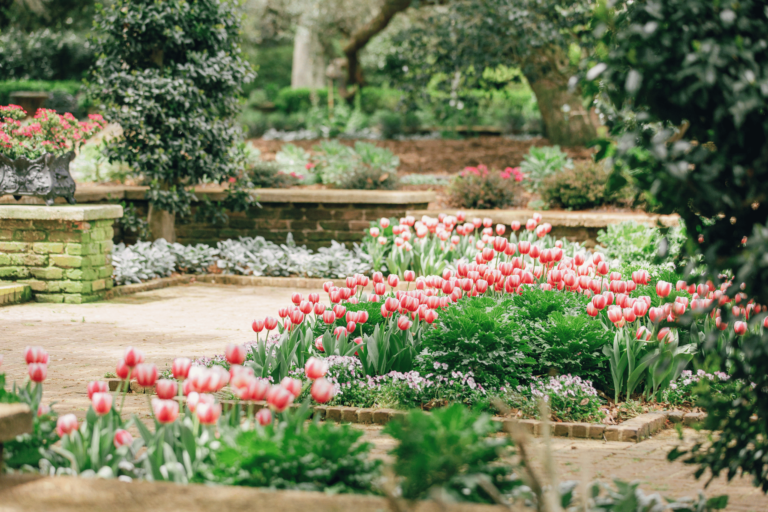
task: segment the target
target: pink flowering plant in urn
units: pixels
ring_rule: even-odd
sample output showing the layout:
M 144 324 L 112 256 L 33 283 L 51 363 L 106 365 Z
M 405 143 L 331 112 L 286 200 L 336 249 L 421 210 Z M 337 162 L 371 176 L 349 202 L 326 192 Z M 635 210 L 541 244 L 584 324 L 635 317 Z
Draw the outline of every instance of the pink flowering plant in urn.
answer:
M 69 164 L 74 158 L 76 150 L 92 136 L 104 128 L 107 124 L 100 115 L 90 115 L 88 121 L 78 121 L 70 112 L 60 116 L 55 110 L 39 109 L 32 120 L 26 121 L 27 113 L 22 107 L 16 105 L 0 106 L 0 194 L 11 194 L 18 198 L 24 195 L 40 196 L 44 198 L 47 204 L 52 204 L 55 197 L 65 197 L 70 203 L 74 203 L 75 183 L 69 173 Z

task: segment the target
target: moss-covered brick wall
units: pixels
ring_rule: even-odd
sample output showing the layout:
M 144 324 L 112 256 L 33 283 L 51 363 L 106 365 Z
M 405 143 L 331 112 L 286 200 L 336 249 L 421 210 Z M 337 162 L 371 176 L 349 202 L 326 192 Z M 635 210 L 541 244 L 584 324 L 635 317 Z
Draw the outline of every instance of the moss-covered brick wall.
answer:
M 114 219 L 73 220 L 56 218 L 55 211 L 67 207 L 53 207 L 46 211 L 35 213 L 48 213 L 48 219 L 8 218 L 9 214 L 1 206 L 0 214 L 0 282 L 12 281 L 27 284 L 31 287 L 34 299 L 39 302 L 70 303 L 80 303 L 100 300 L 113 284 L 111 258 Z M 70 218 L 71 211 L 65 211 Z M 42 206 L 33 208 L 49 208 Z

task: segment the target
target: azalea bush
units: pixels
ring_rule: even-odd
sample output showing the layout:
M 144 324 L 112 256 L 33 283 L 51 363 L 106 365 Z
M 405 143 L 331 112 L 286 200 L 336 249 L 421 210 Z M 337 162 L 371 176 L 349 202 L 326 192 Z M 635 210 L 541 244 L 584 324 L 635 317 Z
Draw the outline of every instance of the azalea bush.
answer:
M 33 160 L 47 154 L 59 156 L 75 151 L 90 137 L 104 128 L 107 124 L 100 115 L 95 114 L 89 115 L 89 121 L 78 121 L 70 112 L 60 116 L 55 110 L 39 109 L 31 121 L 25 121 L 27 114 L 22 107 L 15 105 L 0 106 L 0 151 L 10 159 L 25 158 Z
M 523 180 L 523 175 L 519 167 L 512 168 L 508 167 L 502 171 L 490 170 L 483 164 L 476 167 L 467 167 L 456 176 L 449 185 L 448 191 L 451 202 L 454 206 L 476 209 L 508 208 L 514 206 L 518 206 L 523 203 L 522 196 L 523 190 L 520 185 Z

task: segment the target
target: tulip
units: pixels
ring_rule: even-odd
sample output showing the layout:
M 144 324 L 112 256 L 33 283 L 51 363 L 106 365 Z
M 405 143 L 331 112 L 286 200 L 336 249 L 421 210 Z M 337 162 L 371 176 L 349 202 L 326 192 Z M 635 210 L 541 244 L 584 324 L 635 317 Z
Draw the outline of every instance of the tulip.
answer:
M 277 327 L 278 320 L 275 318 L 270 316 L 266 316 L 264 320 L 265 327 L 268 331 L 273 330 Z
M 333 307 L 333 312 L 335 315 L 336 319 L 340 319 L 344 318 L 346 311 L 346 307 L 340 304 L 338 304 Z
M 520 241 L 518 244 L 518 249 L 521 254 L 528 254 L 531 248 L 531 246 L 530 242 L 526 241 Z
M 497 224 L 495 228 L 496 234 L 499 236 L 503 236 L 506 230 L 506 229 L 505 225 L 501 224 Z
M 292 301 L 294 305 L 298 306 L 303 299 L 303 297 L 301 293 L 293 293 L 291 296 L 291 301 Z
M 768 317 L 766 317 L 763 322 L 763 327 L 767 329 L 768 329 Z
M 369 314 L 368 312 L 363 310 L 364 311 L 359 311 L 357 314 L 357 320 L 356 318 L 357 323 L 362 324 L 366 323 L 369 319 Z
M 412 323 L 408 318 L 407 316 L 400 316 L 397 321 L 397 325 L 399 329 L 403 331 L 407 330 L 411 327 Z
M 415 279 L 415 272 L 412 270 L 406 270 L 403 275 L 404 275 L 404 281 L 409 282 L 413 282 Z M 393 286 L 397 286 L 397 284 L 392 285 L 392 284 L 389 285 Z
M 541 253 L 541 249 L 536 245 L 532 245 L 530 249 L 528 255 L 533 259 L 538 259 Z
M 655 307 L 654 308 L 650 308 L 649 313 L 649 318 L 653 323 L 657 323 L 663 319 L 666 315 L 663 308 Z
M 201 424 L 210 425 L 216 424 L 222 412 L 221 404 L 199 403 L 196 410 L 196 415 Z
M 399 282 L 399 280 L 398 276 L 394 274 L 390 274 L 387 278 L 387 282 L 389 286 L 393 288 L 398 286 Z
M 143 362 L 144 360 L 144 353 L 133 347 L 129 347 L 125 350 L 124 357 L 124 361 L 127 366 L 131 368 Z
M 130 373 L 131 369 L 127 365 L 123 359 L 118 361 L 116 368 L 116 375 L 119 379 L 123 380 L 127 379 Z
M 133 439 L 130 433 L 123 429 L 118 429 L 115 433 L 113 443 L 116 449 L 125 446 L 131 446 Z
M 656 292 L 659 297 L 666 297 L 670 295 L 671 289 L 671 283 L 663 281 L 658 281 L 656 285 Z
M 107 382 L 95 381 L 90 381 L 87 386 L 87 392 L 89 400 L 92 400 L 94 394 L 99 392 L 104 393 L 109 391 Z
M 296 309 L 292 311 L 291 312 L 289 316 L 290 320 L 293 325 L 298 325 L 302 323 L 304 319 L 304 314 L 301 310 L 297 309 Z
M 647 329 L 643 326 L 640 326 L 637 331 L 636 335 L 636 339 L 639 340 L 643 340 L 648 341 L 651 339 L 652 333 Z
M 288 377 L 285 377 L 280 384 L 283 388 L 287 390 L 296 398 L 301 394 L 302 388 L 301 382 L 300 380 Z
M 175 358 L 172 364 L 172 371 L 174 378 L 181 380 L 187 378 L 191 367 L 191 359 L 184 357 Z
M 162 379 L 157 381 L 156 386 L 156 392 L 157 396 L 161 399 L 173 399 L 177 395 L 178 391 L 178 385 L 176 381 L 168 379 Z
M 634 312 L 633 308 L 623 308 L 622 311 L 622 315 L 624 319 L 628 322 L 633 322 L 636 320 L 636 316 Z
M 666 327 L 660 330 L 657 336 L 658 341 L 662 341 L 671 333 L 670 328 Z
M 110 412 L 112 408 L 113 397 L 110 393 L 102 392 L 97 392 L 93 394 L 92 401 L 92 406 L 95 413 L 99 416 L 103 416 Z
M 618 306 L 612 306 L 608 308 L 608 316 L 609 320 L 615 324 L 623 320 L 622 308 Z
M 300 311 L 305 315 L 309 314 L 313 311 L 314 305 L 312 302 L 308 301 L 305 300 L 300 303 L 299 307 L 299 311 Z
M 587 306 L 586 311 L 588 315 L 592 317 L 596 317 L 599 313 L 599 310 L 595 307 L 593 302 L 590 302 Z
M 379 222 L 382 229 L 385 229 L 389 227 L 390 225 L 390 221 L 388 218 L 382 217 Z
M 179 404 L 174 400 L 152 399 L 152 406 L 155 417 L 157 421 L 163 424 L 173 423 L 177 418 L 179 414 Z
M 264 408 L 258 411 L 256 415 L 256 421 L 262 426 L 266 426 L 272 422 L 272 415 L 269 409 Z
M 65 415 L 58 418 L 57 422 L 56 431 L 59 437 L 70 434 L 78 429 L 78 423 L 75 415 L 70 413 Z
M 154 385 L 158 377 L 158 371 L 155 364 L 147 363 L 142 363 L 135 366 L 133 373 L 138 384 L 143 387 L 150 387 Z
M 311 395 L 314 400 L 319 403 L 326 403 L 332 399 L 334 395 L 334 385 L 324 378 L 316 380 L 312 385 L 311 390 Z
M 734 324 L 734 332 L 738 335 L 744 335 L 747 331 L 747 323 L 743 321 L 736 321 Z
M 294 395 L 282 386 L 273 386 L 267 394 L 266 399 L 269 406 L 277 412 L 282 412 L 294 401 Z
M 355 331 L 356 327 L 356 322 L 352 321 L 351 321 L 347 323 L 346 328 L 346 329 L 348 333 L 352 333 Z
M 252 330 L 257 333 L 259 333 L 264 329 L 265 325 L 265 324 L 264 320 L 254 320 L 252 323 Z
M 46 379 L 47 375 L 47 365 L 43 363 L 32 363 L 28 365 L 28 374 L 31 381 L 38 383 L 42 383 Z
M 531 231 L 533 231 L 536 227 L 538 223 L 533 219 L 528 219 L 526 222 L 526 230 Z
M 50 407 L 46 405 L 41 403 L 38 407 L 37 412 L 37 417 L 41 417 L 42 416 L 50 413 L 51 411 Z
M 637 317 L 641 317 L 645 315 L 648 309 L 648 305 L 645 301 L 641 300 L 636 300 L 632 307 L 634 312 Z
M 49 361 L 49 356 L 47 352 L 43 347 L 39 346 L 27 346 L 24 351 L 24 357 L 27 364 L 37 363 L 47 365 Z
M 244 346 L 230 343 L 226 347 L 225 352 L 225 356 L 227 360 L 230 364 L 237 365 L 242 365 L 246 358 L 246 350 Z
M 305 365 L 305 374 L 307 378 L 311 380 L 315 380 L 324 377 L 328 370 L 328 366 L 325 361 L 314 357 L 311 357 Z

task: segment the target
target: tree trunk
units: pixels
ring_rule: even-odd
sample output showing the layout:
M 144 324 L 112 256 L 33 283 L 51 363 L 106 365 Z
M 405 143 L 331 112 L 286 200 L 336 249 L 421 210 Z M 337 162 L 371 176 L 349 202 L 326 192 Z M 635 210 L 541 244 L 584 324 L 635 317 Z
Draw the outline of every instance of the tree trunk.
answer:
M 325 87 L 325 59 L 319 39 L 316 32 L 313 29 L 300 25 L 297 29 L 294 42 L 291 83 L 291 88 L 308 88 L 315 89 Z
M 535 76 L 526 76 L 537 99 L 537 103 L 541 114 L 546 137 L 551 143 L 566 146 L 584 145 L 597 138 L 597 130 L 600 125 L 598 118 L 593 108 L 587 110 L 583 106 L 580 91 L 569 92 L 567 83 L 569 77 L 549 67 L 545 73 L 539 73 Z
M 150 204 L 148 218 L 148 222 L 151 235 L 153 241 L 161 238 L 170 243 L 175 243 L 176 239 L 175 232 L 175 214 L 167 211 L 158 209 Z
M 346 85 L 351 86 L 354 84 L 363 85 L 364 81 L 361 69 L 358 62 L 358 54 L 372 38 L 384 30 L 388 25 L 391 20 L 396 14 L 405 10 L 410 6 L 412 0 L 385 0 L 378 14 L 367 23 L 353 32 L 343 50 L 347 60 L 347 76 Z

